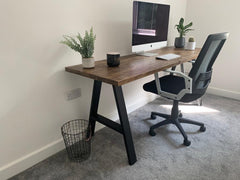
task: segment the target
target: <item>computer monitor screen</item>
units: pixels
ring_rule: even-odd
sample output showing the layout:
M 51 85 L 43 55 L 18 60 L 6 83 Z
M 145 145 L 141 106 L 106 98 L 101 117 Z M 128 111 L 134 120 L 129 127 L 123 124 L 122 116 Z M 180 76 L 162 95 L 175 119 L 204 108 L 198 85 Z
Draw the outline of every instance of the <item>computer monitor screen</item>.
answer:
M 161 4 L 151 3 L 146 2 L 134 1 L 133 4 L 133 10 L 132 33 L 132 52 L 140 52 L 147 51 L 160 48 L 166 46 L 167 44 L 168 28 L 169 20 L 169 16 L 170 6 Z

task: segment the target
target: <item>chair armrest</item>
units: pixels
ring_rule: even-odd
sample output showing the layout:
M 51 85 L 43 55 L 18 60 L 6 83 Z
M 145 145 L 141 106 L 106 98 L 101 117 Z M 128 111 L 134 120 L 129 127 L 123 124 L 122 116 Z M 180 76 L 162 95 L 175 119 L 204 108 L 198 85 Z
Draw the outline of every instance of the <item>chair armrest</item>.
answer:
M 192 78 L 181 72 L 170 70 L 165 70 L 165 72 L 168 72 L 172 74 L 176 74 L 179 75 L 179 76 L 184 78 L 185 84 L 185 89 L 183 89 L 177 94 L 170 93 L 162 90 L 161 87 L 159 80 L 158 73 L 156 73 L 154 74 L 155 78 L 156 85 L 158 94 L 163 96 L 169 98 L 177 100 L 180 100 L 184 95 L 188 93 L 192 93 Z
M 165 72 L 169 72 L 170 73 L 179 75 L 179 76 L 184 78 L 186 80 L 192 81 L 192 78 L 182 72 L 170 70 L 165 70 Z

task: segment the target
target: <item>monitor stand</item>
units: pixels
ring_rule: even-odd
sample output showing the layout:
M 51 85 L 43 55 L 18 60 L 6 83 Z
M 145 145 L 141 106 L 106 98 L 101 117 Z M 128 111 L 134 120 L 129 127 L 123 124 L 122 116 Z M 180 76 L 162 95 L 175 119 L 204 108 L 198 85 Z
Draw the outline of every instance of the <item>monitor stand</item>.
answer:
M 151 57 L 152 56 L 158 56 L 158 54 L 157 53 L 153 53 L 147 52 L 141 51 L 143 52 L 137 52 L 136 55 L 143 56 Z

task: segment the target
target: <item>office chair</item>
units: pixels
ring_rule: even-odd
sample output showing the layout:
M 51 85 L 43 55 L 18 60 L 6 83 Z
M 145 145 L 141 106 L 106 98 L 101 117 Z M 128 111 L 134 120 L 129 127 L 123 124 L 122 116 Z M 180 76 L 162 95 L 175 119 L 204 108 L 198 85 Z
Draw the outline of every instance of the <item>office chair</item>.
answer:
M 191 143 L 188 138 L 181 124 L 184 123 L 196 125 L 200 126 L 200 131 L 204 132 L 206 129 L 203 123 L 184 118 L 183 119 L 182 114 L 179 110 L 178 106 L 179 102 L 191 102 L 203 96 L 205 93 L 210 82 L 212 73 L 212 67 L 217 57 L 229 34 L 230 33 L 219 33 L 209 35 L 200 52 L 188 75 L 184 74 L 184 73 L 172 70 L 165 70 L 171 74 L 159 78 L 158 73 L 154 73 L 156 79 L 143 85 L 143 90 L 160 95 L 163 97 L 173 100 L 173 106 L 171 111 L 171 115 L 155 112 L 151 112 L 151 119 L 155 119 L 157 115 L 166 119 L 150 127 L 149 134 L 154 137 L 156 134 L 154 131 L 154 129 L 167 124 L 175 124 L 181 133 L 184 138 L 183 144 L 188 147 Z

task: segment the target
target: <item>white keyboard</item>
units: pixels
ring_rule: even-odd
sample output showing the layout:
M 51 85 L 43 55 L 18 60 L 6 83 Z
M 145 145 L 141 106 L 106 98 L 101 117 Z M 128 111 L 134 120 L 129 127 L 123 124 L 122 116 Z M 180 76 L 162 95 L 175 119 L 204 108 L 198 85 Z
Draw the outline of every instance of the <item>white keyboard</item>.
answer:
M 168 54 L 163 55 L 159 56 L 156 56 L 156 59 L 166 60 L 170 60 L 181 57 L 180 55 L 170 53 Z

